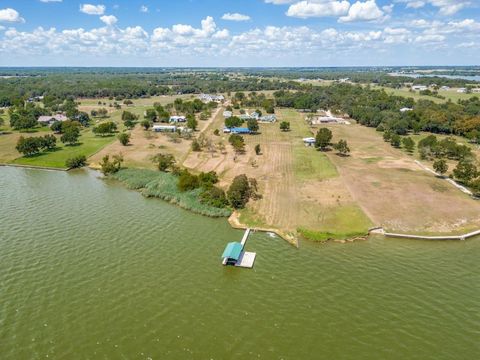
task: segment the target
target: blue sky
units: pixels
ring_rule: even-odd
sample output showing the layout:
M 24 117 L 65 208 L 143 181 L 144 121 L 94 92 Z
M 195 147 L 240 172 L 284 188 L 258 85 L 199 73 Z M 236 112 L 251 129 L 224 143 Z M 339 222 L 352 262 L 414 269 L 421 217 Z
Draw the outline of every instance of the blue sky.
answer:
M 128 0 L 82 1 L 70 0 L 0 0 L 0 66 L 321 66 L 388 65 L 480 65 L 480 0 L 228 0 Z

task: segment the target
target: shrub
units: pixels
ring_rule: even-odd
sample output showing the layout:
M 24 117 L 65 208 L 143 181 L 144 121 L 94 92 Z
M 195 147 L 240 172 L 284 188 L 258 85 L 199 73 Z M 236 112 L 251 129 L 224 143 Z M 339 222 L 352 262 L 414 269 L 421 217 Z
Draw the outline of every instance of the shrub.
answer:
M 159 153 L 152 158 L 153 162 L 157 164 L 158 169 L 163 172 L 167 171 L 168 169 L 172 169 L 175 163 L 175 159 L 173 155 L 171 154 L 167 154 Z
M 122 133 L 118 135 L 118 139 L 123 146 L 127 146 L 129 144 L 130 140 L 130 134 L 126 133 Z
M 190 173 L 187 170 L 183 170 L 178 179 L 178 182 L 177 186 L 179 190 L 179 191 L 184 192 L 196 189 L 200 187 L 200 182 L 198 176 L 194 175 Z
M 228 206 L 228 201 L 227 199 L 224 191 L 217 187 L 213 186 L 203 191 L 200 195 L 200 201 L 204 204 L 212 206 L 218 208 L 224 208 Z
M 119 171 L 123 162 L 123 157 L 120 155 L 114 155 L 112 161 L 110 161 L 110 157 L 111 156 L 108 155 L 104 156 L 100 164 L 102 173 L 105 175 L 113 174 Z
M 86 160 L 87 160 L 85 155 L 79 155 L 74 157 L 73 157 L 66 160 L 66 167 L 71 169 L 76 168 L 80 168 L 86 165 Z

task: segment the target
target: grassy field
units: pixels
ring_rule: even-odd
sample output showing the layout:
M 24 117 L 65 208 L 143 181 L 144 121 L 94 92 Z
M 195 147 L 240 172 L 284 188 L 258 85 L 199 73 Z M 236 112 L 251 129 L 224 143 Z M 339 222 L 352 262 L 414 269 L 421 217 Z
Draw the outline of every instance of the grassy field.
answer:
M 334 135 L 334 142 L 341 138 L 347 140 L 352 152 L 350 157 L 345 158 L 329 153 L 329 157 L 335 164 L 344 182 L 353 196 L 376 225 L 381 226 L 390 231 L 405 233 L 413 233 L 424 234 L 429 233 L 442 234 L 459 233 L 480 226 L 480 202 L 474 200 L 443 180 L 436 177 L 422 169 L 414 162 L 416 155 L 410 155 L 401 150 L 393 148 L 390 144 L 383 141 L 381 134 L 373 129 L 357 125 L 344 126 L 340 125 L 328 125 Z M 417 140 L 427 133 L 416 136 Z
M 112 144 L 117 144 L 114 153 L 126 152 L 131 147 L 122 147 L 116 140 L 116 136 L 104 137 L 95 136 L 92 132 L 91 127 L 82 131 L 79 144 L 75 146 L 66 146 L 57 140 L 57 150 L 46 152 L 30 157 L 23 157 L 15 149 L 16 144 L 20 136 L 40 136 L 52 133 L 48 127 L 36 128 L 29 132 L 21 132 L 12 130 L 8 124 L 8 117 L 3 114 L 4 125 L 0 127 L 0 131 L 4 133 L 0 135 L 0 163 L 8 163 L 31 166 L 61 168 L 65 168 L 65 162 L 68 158 L 79 155 L 83 155 L 90 157 L 99 152 L 108 145 Z M 117 124 L 119 131 L 123 131 L 124 127 L 121 118 L 123 111 L 127 110 L 139 115 L 141 120 L 145 110 L 152 107 L 155 102 L 159 102 L 165 105 L 172 102 L 179 97 L 188 99 L 193 96 L 161 96 L 143 99 L 134 100 L 134 105 L 128 107 L 122 104 L 122 109 L 116 110 L 108 105 L 115 101 L 107 99 L 79 99 L 79 110 L 89 113 L 95 109 L 105 108 L 109 111 L 108 118 L 92 118 L 92 126 L 93 126 L 105 121 L 112 121 Z M 145 165 L 148 161 L 142 158 L 142 161 L 132 161 L 127 165 Z M 144 132 L 137 126 L 138 133 L 144 138 Z M 97 157 L 92 160 L 98 162 L 102 159 Z M 137 133 L 133 134 L 133 139 Z M 134 146 L 131 150 L 135 151 Z M 100 100 L 101 104 L 97 104 Z
M 58 141 L 57 149 L 53 151 L 45 152 L 39 154 L 31 157 L 20 157 L 12 161 L 11 163 L 23 165 L 34 166 L 60 168 L 66 168 L 65 162 L 69 158 L 80 155 L 84 155 L 88 158 L 108 144 L 113 142 L 117 138 L 114 136 L 103 137 L 95 136 L 90 129 L 86 130 L 83 130 L 78 145 L 70 146 L 65 145 Z
M 457 93 L 456 89 L 444 90 L 439 90 L 438 94 L 446 98 L 444 99 L 437 98 L 432 96 L 420 95 L 418 91 L 409 91 L 409 88 L 394 89 L 386 87 L 381 87 L 388 93 L 393 94 L 398 96 L 409 97 L 413 98 L 416 100 L 430 100 L 436 103 L 443 103 L 449 100 L 456 102 L 459 100 L 466 100 L 470 98 L 475 96 L 479 97 L 479 94 L 473 94 Z

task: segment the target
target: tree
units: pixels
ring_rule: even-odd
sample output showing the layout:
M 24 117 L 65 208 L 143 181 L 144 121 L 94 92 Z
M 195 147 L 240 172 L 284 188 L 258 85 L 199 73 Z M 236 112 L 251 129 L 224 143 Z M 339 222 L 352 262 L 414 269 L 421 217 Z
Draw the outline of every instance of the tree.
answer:
M 467 161 L 460 161 L 457 165 L 455 169 L 453 170 L 453 174 L 455 178 L 465 183 L 467 183 L 473 179 L 473 178 L 477 177 L 478 173 L 476 166 L 472 163 Z
M 50 127 L 50 128 L 54 133 L 58 133 L 57 134 L 62 132 L 62 122 L 60 121 L 55 121 Z
M 141 122 L 141 126 L 143 127 L 145 131 L 150 130 L 148 129 L 152 126 L 152 122 L 149 120 L 146 119 Z
M 172 154 L 164 153 L 159 153 L 152 158 L 153 161 L 157 166 L 160 171 L 165 172 L 169 169 L 173 169 L 173 168 L 175 164 L 175 159 L 173 155 Z
M 401 144 L 401 136 L 395 133 L 391 135 L 390 142 L 393 147 L 399 148 Z
M 76 126 L 67 126 L 63 131 L 63 134 L 60 139 L 62 143 L 70 145 L 74 145 L 77 143 L 80 136 L 80 129 Z
M 325 151 L 330 144 L 332 137 L 333 136 L 331 131 L 327 128 L 322 128 L 318 130 L 315 140 L 315 146 L 316 148 L 322 150 L 320 151 Z
M 113 122 L 104 122 L 93 128 L 93 133 L 97 135 L 103 136 L 107 135 L 111 135 L 113 133 L 117 130 L 117 125 Z
M 86 160 L 87 160 L 85 155 L 79 155 L 74 157 L 73 157 L 66 160 L 66 167 L 70 169 L 76 168 L 80 168 L 86 165 Z
M 434 161 L 433 166 L 434 170 L 438 173 L 443 176 L 448 170 L 448 165 L 445 159 L 439 159 Z
M 405 137 L 404 139 L 403 137 L 402 143 L 404 147 L 407 152 L 412 153 L 414 149 L 415 145 L 415 144 L 414 140 L 410 137 Z
M 37 126 L 38 124 L 37 120 L 34 113 L 22 109 L 22 110 L 15 112 L 10 115 L 10 124 L 13 129 L 18 130 L 24 130 L 33 128 Z
M 257 120 L 255 119 L 249 119 L 247 122 L 247 126 L 249 130 L 253 133 L 254 133 L 258 132 L 259 128 L 259 125 Z
M 232 134 L 231 136 L 230 134 L 229 141 L 230 143 L 234 149 L 236 153 L 243 153 L 245 150 L 245 143 L 243 137 L 237 134 Z
M 127 146 L 129 144 L 130 140 L 130 134 L 123 132 L 118 135 L 118 139 L 123 146 Z
M 231 206 L 236 209 L 240 209 L 244 208 L 248 201 L 249 200 L 251 191 L 249 182 L 247 176 L 243 174 L 244 175 L 239 175 L 235 177 L 227 192 L 227 198 Z
M 52 150 L 56 148 L 56 145 L 57 139 L 54 135 L 48 134 L 44 136 L 39 138 L 40 141 L 39 142 L 41 148 L 48 150 Z
M 151 122 L 155 122 L 157 119 L 157 113 L 155 109 L 147 109 L 144 117 L 145 119 L 150 121 Z
M 195 115 L 191 114 L 188 114 L 187 117 L 187 127 L 192 130 L 195 131 L 198 125 L 198 123 L 196 119 Z
M 233 116 L 232 117 L 225 119 L 225 127 L 228 128 L 232 128 L 241 126 L 243 123 L 243 119 L 242 121 L 239 117 Z
M 17 140 L 16 150 L 26 156 L 31 156 L 36 154 L 40 152 L 40 143 L 38 139 L 39 138 L 32 137 L 28 137 L 26 138 L 22 136 Z
M 105 155 L 100 163 L 102 174 L 107 175 L 115 173 L 119 171 L 123 162 L 123 158 L 122 155 L 114 155 L 111 161 L 109 155 Z
M 340 155 L 345 156 L 349 154 L 350 152 L 350 148 L 349 148 L 346 140 L 340 139 L 337 144 L 335 144 L 334 148 L 337 150 Z
M 289 131 L 290 129 L 290 122 L 284 121 L 283 120 L 280 124 L 280 129 L 283 131 Z
M 261 153 L 261 148 L 260 144 L 255 145 L 255 149 L 254 147 L 256 155 L 260 155 Z

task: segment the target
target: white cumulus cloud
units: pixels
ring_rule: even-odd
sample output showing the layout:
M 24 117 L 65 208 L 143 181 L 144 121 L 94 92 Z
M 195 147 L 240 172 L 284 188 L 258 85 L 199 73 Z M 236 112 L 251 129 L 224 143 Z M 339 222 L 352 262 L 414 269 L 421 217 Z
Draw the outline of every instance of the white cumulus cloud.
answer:
M 287 16 L 303 18 L 316 17 L 340 16 L 347 14 L 350 7 L 350 3 L 346 0 L 338 1 L 318 1 L 320 0 L 312 1 L 305 0 L 293 4 L 289 7 L 286 14 Z
M 251 19 L 250 16 L 238 13 L 225 13 L 222 17 L 223 20 L 236 21 L 247 21 Z
M 12 22 L 10 23 L 19 22 L 25 22 L 25 21 L 15 9 L 10 8 L 6 8 L 4 9 L 0 9 L 0 22 Z
M 100 20 L 106 24 L 106 25 L 111 26 L 115 25 L 116 24 L 118 20 L 115 16 L 111 15 L 105 15 L 100 17 Z
M 80 11 L 83 13 L 90 15 L 102 15 L 105 13 L 106 7 L 103 5 L 81 4 L 83 5 L 80 5 Z
M 365 2 L 356 1 L 350 8 L 347 15 L 339 18 L 339 22 L 344 22 L 367 21 L 376 21 L 381 20 L 385 18 L 384 12 L 380 9 L 378 7 L 375 0 L 369 0 Z

